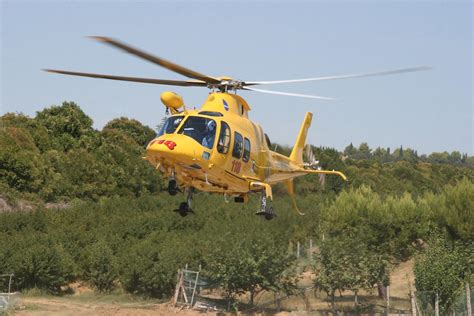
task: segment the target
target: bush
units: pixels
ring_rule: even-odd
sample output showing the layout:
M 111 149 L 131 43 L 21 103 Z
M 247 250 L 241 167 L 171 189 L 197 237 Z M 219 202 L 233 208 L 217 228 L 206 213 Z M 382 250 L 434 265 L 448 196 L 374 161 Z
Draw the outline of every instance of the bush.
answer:
M 124 255 L 121 275 L 120 279 L 126 291 L 130 293 L 148 297 L 160 298 L 169 297 L 172 293 L 175 285 L 177 267 L 170 256 L 165 256 L 164 251 L 160 251 L 159 246 L 155 242 L 148 240 L 144 240 L 135 245 L 131 250 Z
M 114 287 L 114 283 L 118 275 L 117 272 L 117 265 L 115 256 L 109 246 L 103 241 L 99 241 L 90 247 L 87 253 L 85 272 L 84 278 L 88 281 L 100 292 L 110 292 Z
M 6 258 L 8 268 L 15 276 L 15 284 L 20 289 L 24 289 L 37 288 L 46 290 L 51 293 L 59 293 L 61 286 L 65 286 L 74 279 L 75 275 L 73 262 L 68 254 L 63 249 L 60 245 L 55 244 L 50 240 L 44 240 L 34 236 L 30 237 L 22 238 L 12 244 L 14 250 L 11 258 Z

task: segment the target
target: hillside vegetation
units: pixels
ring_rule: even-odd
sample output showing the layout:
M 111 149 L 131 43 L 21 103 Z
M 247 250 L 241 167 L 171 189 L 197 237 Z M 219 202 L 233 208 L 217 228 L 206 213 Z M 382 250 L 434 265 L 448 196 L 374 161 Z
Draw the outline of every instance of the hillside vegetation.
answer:
M 334 300 L 336 291 L 369 289 L 378 284 L 380 289 L 390 283 L 390 270 L 400 262 L 416 256 L 416 288 L 426 293 L 425 302 L 431 302 L 435 294 L 443 295 L 441 306 L 447 310 L 452 306 L 451 295 L 466 282 L 471 282 L 474 258 L 474 158 L 457 152 L 420 155 L 414 150 L 400 147 L 394 150 L 379 148 L 372 150 L 364 143 L 357 147 L 350 145 L 342 152 L 329 148 L 312 147 L 322 167 L 344 171 L 350 180 L 344 183 L 336 177 L 326 177 L 323 183 L 317 175 L 304 177 L 297 180 L 298 206 L 308 214 L 302 217 L 295 214 L 282 186 L 276 187 L 275 206 L 278 217 L 269 223 L 254 216 L 259 202 L 254 198 L 247 204 L 226 204 L 220 196 L 196 194 L 194 215 L 183 218 L 171 211 L 183 200 L 181 196 L 171 197 L 162 191 L 163 181 L 153 167 L 141 159 L 145 146 L 155 135 L 154 131 L 135 120 L 124 118 L 112 120 L 100 131 L 93 129 L 91 120 L 75 103 L 66 103 L 44 109 L 33 118 L 9 112 L 1 117 L 0 140 L 0 195 L 14 210 L 27 202 L 32 211 L 26 212 L 13 211 L 0 213 L 0 273 L 14 273 L 17 289 L 39 288 L 59 295 L 72 281 L 86 281 L 100 293 L 118 288 L 140 296 L 164 298 L 173 294 L 176 270 L 186 264 L 196 269 L 201 266 L 203 274 L 231 300 L 241 293 L 249 293 L 250 301 L 261 291 L 277 291 L 289 293 L 295 291 L 298 278 L 295 258 L 288 250 L 290 243 L 312 238 L 319 248 L 313 269 L 316 273 L 315 286 Z M 446 268 L 450 273 L 449 285 L 438 281 L 446 276 Z M 279 146 L 279 152 L 288 153 L 291 148 Z M 432 272 L 435 262 L 437 274 Z

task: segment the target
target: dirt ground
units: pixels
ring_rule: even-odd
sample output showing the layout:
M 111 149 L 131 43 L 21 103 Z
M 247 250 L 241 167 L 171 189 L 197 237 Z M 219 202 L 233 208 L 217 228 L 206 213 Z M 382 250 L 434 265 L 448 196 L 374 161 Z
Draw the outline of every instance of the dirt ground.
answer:
M 171 307 L 166 303 L 158 303 L 142 301 L 140 302 L 133 302 L 121 301 L 119 298 L 110 300 L 102 301 L 96 298 L 74 297 L 23 297 L 21 301 L 21 307 L 18 308 L 11 314 L 25 316 L 27 315 L 46 316 L 52 315 L 59 316 L 79 315 L 77 316 L 104 315 L 124 316 L 133 315 L 145 316 L 152 315 L 168 315 L 178 313 L 184 316 L 197 315 L 197 311 L 181 310 Z
M 170 315 L 175 314 L 185 316 L 203 315 L 202 311 L 182 310 L 172 307 L 166 302 L 155 300 L 142 300 L 123 294 L 100 295 L 94 294 L 92 290 L 79 284 L 72 285 L 74 294 L 57 297 L 53 296 L 21 295 L 18 307 L 12 311 L 12 315 L 29 316 L 34 315 L 41 316 L 52 315 L 56 316 L 83 315 L 108 315 L 121 316 L 136 315 L 140 316 L 155 315 Z M 409 289 L 409 284 L 414 284 L 413 267 L 413 260 L 401 264 L 391 273 L 391 282 L 390 295 L 394 301 L 399 300 L 404 304 L 408 301 Z M 304 312 L 305 308 L 305 299 L 301 297 L 292 297 L 282 302 L 281 307 L 285 309 L 291 305 L 291 310 Z M 328 302 L 315 295 L 313 291 L 308 291 L 307 299 L 312 309 L 328 309 Z M 339 303 L 346 305 L 352 304 L 352 292 L 343 293 L 343 298 L 339 299 Z M 312 274 L 305 271 L 302 282 L 305 286 L 311 284 Z M 268 293 L 260 296 L 256 303 L 272 299 L 273 295 Z M 360 293 L 361 300 L 369 299 L 376 293 Z M 289 312 L 281 312 L 277 315 L 289 315 Z M 207 315 L 214 315 L 216 312 L 208 312 Z

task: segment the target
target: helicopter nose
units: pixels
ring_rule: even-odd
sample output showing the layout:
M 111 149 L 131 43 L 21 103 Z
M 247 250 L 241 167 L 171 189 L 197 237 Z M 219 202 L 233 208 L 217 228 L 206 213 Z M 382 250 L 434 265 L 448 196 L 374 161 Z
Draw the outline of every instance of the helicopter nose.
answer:
M 182 135 L 171 134 L 167 134 L 159 137 L 151 141 L 147 147 L 146 152 L 147 160 L 156 165 L 160 161 L 165 160 L 172 161 L 176 163 L 192 164 L 195 159 L 195 153 L 194 146 L 190 144 L 188 139 Z
M 146 151 L 148 160 L 155 158 L 155 159 L 164 158 L 168 158 L 177 154 L 179 151 L 177 144 L 174 140 L 169 137 L 166 138 L 160 137 L 151 141 L 147 147 Z

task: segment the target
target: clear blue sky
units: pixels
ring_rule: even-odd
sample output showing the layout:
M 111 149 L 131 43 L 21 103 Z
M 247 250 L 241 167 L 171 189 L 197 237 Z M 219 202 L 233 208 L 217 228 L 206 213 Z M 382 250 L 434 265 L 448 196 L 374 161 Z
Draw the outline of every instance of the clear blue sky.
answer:
M 335 97 L 336 101 L 325 101 L 241 92 L 252 107 L 251 118 L 261 124 L 272 140 L 292 146 L 305 111 L 315 113 L 308 142 L 342 149 L 351 142 L 356 145 L 367 141 L 371 147 L 411 147 L 422 153 L 458 150 L 473 155 L 473 96 L 472 92 L 473 52 L 472 20 L 473 6 L 471 2 L 442 1 L 434 2 L 417 1 L 389 2 L 374 1 L 320 2 L 269 1 L 259 2 L 176 2 L 88 1 L 83 3 L 71 1 L 32 2 L 3 0 L 1 6 L 1 112 L 21 112 L 31 116 L 44 107 L 67 100 L 76 101 L 94 121 L 94 126 L 100 129 L 107 121 L 120 116 L 133 117 L 150 126 L 156 126 L 164 115 L 164 109 L 159 99 L 160 92 L 171 90 L 181 94 L 188 106 L 200 106 L 208 93 L 207 89 L 171 87 L 62 76 L 41 72 L 42 67 L 134 76 L 179 79 L 183 77 L 102 44 L 86 39 L 87 35 L 111 36 L 155 54 L 212 76 L 228 76 L 249 81 L 290 79 L 371 71 L 430 64 L 435 70 L 393 76 L 335 81 L 265 86 L 270 89 Z

